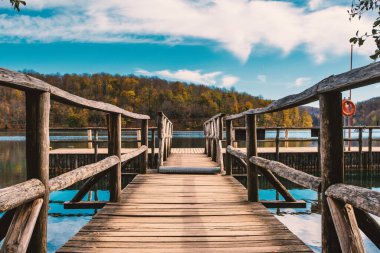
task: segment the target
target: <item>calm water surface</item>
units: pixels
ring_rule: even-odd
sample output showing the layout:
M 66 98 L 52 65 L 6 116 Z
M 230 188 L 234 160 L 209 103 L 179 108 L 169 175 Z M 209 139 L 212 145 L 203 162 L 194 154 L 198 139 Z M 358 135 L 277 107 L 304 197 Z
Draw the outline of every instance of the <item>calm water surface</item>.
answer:
M 269 209 L 275 214 L 278 219 L 311 248 L 316 252 L 321 252 L 321 240 L 320 236 L 321 232 L 321 217 L 318 213 L 317 202 L 318 197 L 316 192 L 308 189 L 301 189 L 296 186 L 290 188 L 290 191 L 296 199 L 305 200 L 307 203 L 307 207 L 303 209 Z M 53 252 L 61 246 L 84 226 L 91 218 L 96 211 L 91 209 L 85 210 L 65 210 L 63 207 L 63 202 L 68 201 L 74 196 L 77 190 L 65 190 L 51 193 L 48 226 L 48 251 Z M 0 132 L 0 188 L 6 187 L 26 180 L 25 163 L 25 135 L 21 132 Z M 174 133 L 173 147 L 203 147 L 203 132 L 197 131 L 178 131 Z M 347 182 L 352 184 L 361 185 L 380 192 L 380 177 L 370 177 L 361 178 L 348 178 Z M 86 140 L 85 132 L 51 132 L 51 140 Z M 259 192 L 261 200 L 276 200 L 276 190 L 264 189 Z M 65 147 L 86 147 L 86 143 L 74 143 L 51 143 L 52 148 Z M 306 138 L 310 137 L 310 131 L 290 131 L 289 138 Z M 380 252 L 364 235 L 364 241 L 367 252 Z M 315 141 L 309 141 L 307 142 L 292 142 L 288 144 L 291 146 L 314 146 L 318 143 Z M 109 191 L 98 190 L 99 200 L 107 200 L 109 197 Z M 275 132 L 266 132 L 266 138 L 275 138 Z M 126 139 L 135 139 L 134 135 L 130 133 L 122 136 Z M 124 143 L 123 147 L 132 147 L 137 144 L 129 143 Z M 260 143 L 261 146 L 273 146 L 273 143 Z M 354 132 L 351 138 L 356 138 L 358 133 Z M 375 132 L 374 136 L 380 137 L 380 132 Z M 104 135 L 100 134 L 100 139 L 107 139 Z M 380 142 L 373 145 L 379 146 Z M 362 136 L 367 137 L 366 132 Z M 379 218 L 375 217 L 379 222 Z

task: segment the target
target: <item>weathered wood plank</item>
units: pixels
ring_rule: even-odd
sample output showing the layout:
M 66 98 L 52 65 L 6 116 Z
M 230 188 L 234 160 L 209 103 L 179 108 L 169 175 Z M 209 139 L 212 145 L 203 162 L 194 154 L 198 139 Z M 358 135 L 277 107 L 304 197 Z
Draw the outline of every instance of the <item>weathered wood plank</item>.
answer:
M 44 196 L 45 188 L 41 181 L 36 179 L 32 179 L 25 182 L 21 183 L 5 188 L 0 189 L 0 212 L 2 212 L 13 209 L 19 206 L 41 197 Z
M 206 252 L 220 252 L 226 248 L 235 252 L 312 252 L 260 203 L 252 203 L 247 201 L 247 193 L 244 187 L 234 178 L 220 175 L 177 175 L 147 174 L 137 176 L 122 192 L 121 203 L 107 203 L 79 233 L 63 246 L 58 252 L 78 251 L 95 252 L 113 252 L 121 249 L 126 252 L 139 252 L 145 250 L 152 252 L 183 252 L 188 250 Z M 150 179 L 154 183 L 149 183 Z

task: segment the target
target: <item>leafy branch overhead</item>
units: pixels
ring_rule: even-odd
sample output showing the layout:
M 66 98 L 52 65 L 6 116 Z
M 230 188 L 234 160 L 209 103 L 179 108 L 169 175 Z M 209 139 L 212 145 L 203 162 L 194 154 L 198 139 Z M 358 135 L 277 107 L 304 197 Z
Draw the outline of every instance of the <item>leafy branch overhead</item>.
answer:
M 15 10 L 20 11 L 20 4 L 24 6 L 26 5 L 26 2 L 21 0 L 10 0 L 10 2 L 14 8 Z
M 369 38 L 373 38 L 377 48 L 374 53 L 369 57 L 374 60 L 380 57 L 380 0 L 361 0 L 359 1 L 353 0 L 351 8 L 348 12 L 350 16 L 350 20 L 356 17 L 360 20 L 363 14 L 370 11 L 377 11 L 377 17 L 373 23 L 371 33 L 367 32 L 364 34 L 359 35 L 359 31 L 357 31 L 355 37 L 350 38 L 350 42 L 354 44 L 358 44 L 359 46 L 363 45 L 365 41 Z

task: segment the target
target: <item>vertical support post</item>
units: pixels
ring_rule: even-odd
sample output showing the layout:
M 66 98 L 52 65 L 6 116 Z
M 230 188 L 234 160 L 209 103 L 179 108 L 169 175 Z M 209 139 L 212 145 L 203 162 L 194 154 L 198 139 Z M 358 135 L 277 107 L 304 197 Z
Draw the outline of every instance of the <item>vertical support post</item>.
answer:
M 279 161 L 279 150 L 280 138 L 279 140 L 280 136 L 280 128 L 277 127 L 276 130 L 276 137 L 275 141 L 276 149 L 276 161 Z
M 147 119 L 143 119 L 141 122 L 141 145 L 144 145 L 148 147 L 148 121 Z M 141 172 L 142 174 L 146 174 L 148 165 L 148 149 L 142 154 L 141 155 L 142 157 L 141 162 L 142 160 L 141 168 Z
M 49 123 L 50 101 L 50 93 L 46 92 L 42 92 L 27 91 L 26 93 L 26 156 L 27 178 L 30 179 L 35 178 L 40 180 L 45 186 L 45 193 L 43 197 L 43 203 L 29 244 L 28 251 L 31 252 L 38 252 L 40 253 L 47 252 L 47 225 L 48 219 L 49 197 L 49 149 L 50 145 L 49 138 Z
M 93 148 L 92 137 L 92 131 L 91 129 L 87 129 L 87 138 L 88 142 L 87 143 L 87 147 L 88 149 L 92 149 Z
M 358 151 L 359 159 L 359 170 L 362 171 L 363 171 L 363 159 L 362 155 L 363 139 L 363 129 L 361 126 L 359 129 L 359 145 L 358 149 L 359 153 Z
M 142 144 L 141 142 L 142 140 L 142 134 L 140 129 L 139 128 L 136 132 L 137 147 L 138 148 L 140 148 Z
M 95 129 L 94 132 L 95 137 L 94 150 L 94 157 L 96 163 L 98 160 L 98 138 L 99 140 L 98 135 L 98 130 Z
M 257 132 L 256 115 L 252 114 L 248 114 L 245 116 L 246 132 L 246 139 L 247 157 L 248 159 L 253 156 L 257 156 Z M 259 198 L 258 193 L 258 173 L 257 169 L 255 165 L 248 161 L 247 166 L 247 183 L 248 197 L 248 201 L 253 202 L 258 202 Z
M 371 128 L 369 128 L 368 141 L 368 169 L 371 169 L 373 163 L 372 150 L 373 141 L 372 138 L 373 129 Z
M 233 133 L 232 131 L 233 127 L 232 120 L 226 120 L 226 146 L 232 146 L 232 137 Z M 231 154 L 229 154 L 226 150 L 226 175 L 232 175 L 232 159 Z
M 163 153 L 163 160 L 166 161 L 167 159 L 167 124 L 168 126 L 167 121 L 167 119 L 166 118 L 162 119 L 164 120 L 163 126 L 164 126 L 163 130 L 164 134 L 163 139 L 164 146 Z
M 158 112 L 157 115 L 158 131 L 158 135 L 159 147 L 157 164 L 157 168 L 158 170 L 160 166 L 163 165 L 163 161 L 164 145 L 164 127 L 163 114 L 162 112 Z
M 151 166 L 152 170 L 154 168 L 155 154 L 155 148 L 156 144 L 155 137 L 155 129 L 151 129 Z
M 121 114 L 111 113 L 113 114 L 109 114 L 108 121 L 108 155 L 110 156 L 115 155 L 121 158 Z M 121 162 L 120 162 L 114 166 L 110 169 L 110 202 L 119 202 L 121 193 Z
M 212 144 L 213 142 L 212 151 L 212 159 L 213 161 L 217 162 L 217 146 L 218 130 L 217 121 L 215 118 L 213 121 L 213 139 Z
M 334 225 L 333 219 L 327 202 L 327 198 L 324 193 L 328 187 L 334 184 L 343 182 L 344 176 L 344 166 L 343 162 L 344 148 L 342 118 L 342 109 L 341 105 L 342 101 L 342 97 L 340 92 L 334 92 L 319 95 L 320 111 L 320 139 L 321 150 L 320 154 L 321 162 L 321 177 L 322 181 L 321 186 L 322 228 L 322 251 L 326 253 L 337 253 L 341 251 L 337 234 Z
M 289 134 L 288 129 L 285 129 L 285 141 L 284 145 L 287 149 L 289 145 L 289 144 L 287 140 L 288 140 L 288 136 Z

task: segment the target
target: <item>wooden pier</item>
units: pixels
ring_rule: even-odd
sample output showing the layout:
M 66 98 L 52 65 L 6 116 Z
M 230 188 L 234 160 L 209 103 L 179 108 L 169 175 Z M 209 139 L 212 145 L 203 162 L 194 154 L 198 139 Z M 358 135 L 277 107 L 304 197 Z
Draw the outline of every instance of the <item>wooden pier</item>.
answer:
M 120 203 L 109 203 L 94 216 L 92 220 L 57 252 L 168 252 L 282 252 L 312 252 L 302 241 L 293 234 L 260 203 L 247 202 L 247 191 L 234 177 L 217 175 L 147 174 L 138 176 L 122 191 Z M 211 160 L 208 165 L 213 167 Z M 203 161 L 202 166 L 207 165 Z
M 251 252 L 312 252 L 264 207 L 304 207 L 305 203 L 292 195 L 280 180 L 285 179 L 300 186 L 316 191 L 320 195 L 322 252 L 327 253 L 365 252 L 360 230 L 380 249 L 380 226 L 371 215 L 380 216 L 380 192 L 353 185 L 344 184 L 344 147 L 341 92 L 380 82 L 380 63 L 377 62 L 348 72 L 329 77 L 300 93 L 282 98 L 263 108 L 252 109 L 233 115 L 218 114 L 204 122 L 205 150 L 176 151 L 172 148 L 173 124 L 163 112 L 157 112 L 157 126 L 149 126 L 150 116 L 131 112 L 110 104 L 79 97 L 30 76 L 0 68 L 0 85 L 23 91 L 26 97 L 26 157 L 27 181 L 0 190 L 0 212 L 5 212 L 0 221 L 1 252 L 31 252 L 46 253 L 47 247 L 49 196 L 51 192 L 62 190 L 77 184 L 81 184 L 79 191 L 66 206 L 101 209 L 85 227 L 61 248 L 60 252 Z M 320 176 L 311 175 L 280 162 L 279 130 L 277 131 L 275 157 L 269 159 L 260 156 L 258 145 L 260 132 L 257 126 L 258 116 L 306 104 L 318 100 L 320 104 L 320 125 L 317 157 L 321 170 Z M 103 154 L 95 141 L 94 159 L 52 176 L 49 167 L 51 160 L 49 129 L 50 100 L 73 106 L 103 112 L 107 119 L 107 154 Z M 139 129 L 140 140 L 136 150 L 122 150 L 122 118 L 127 118 L 125 124 L 135 119 L 142 125 Z M 82 200 L 100 179 L 108 180 L 110 199 L 106 202 Z M 261 200 L 259 193 L 259 177 L 264 177 L 284 199 L 269 203 Z M 234 145 L 234 124 L 238 120 L 245 123 L 245 150 L 239 150 Z M 246 171 L 247 190 L 233 178 L 234 164 L 239 163 Z M 127 163 L 139 164 L 133 174 L 135 178 L 122 190 L 122 176 L 129 173 L 124 171 Z M 149 129 L 157 129 L 158 146 L 154 137 L 149 145 Z M 367 163 L 371 166 L 373 150 L 370 142 Z M 152 153 L 153 169 L 149 169 L 149 147 Z M 364 153 L 359 137 L 359 154 Z M 359 156 L 359 164 L 363 165 L 363 157 Z M 223 151 L 222 141 L 227 143 Z M 224 140 L 224 125 L 226 136 Z

